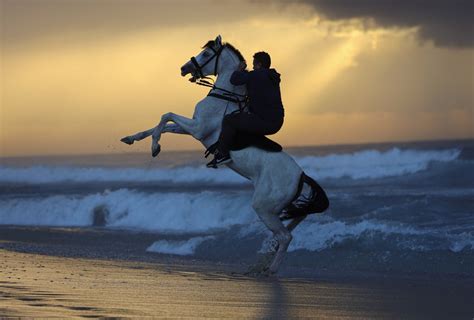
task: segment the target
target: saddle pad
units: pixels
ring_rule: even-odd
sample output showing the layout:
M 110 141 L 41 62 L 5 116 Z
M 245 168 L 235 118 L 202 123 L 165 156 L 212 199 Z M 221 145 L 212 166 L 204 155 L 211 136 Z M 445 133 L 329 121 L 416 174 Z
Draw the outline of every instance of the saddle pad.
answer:
M 250 146 L 252 146 L 271 152 L 279 152 L 283 150 L 281 145 L 265 136 L 246 134 L 239 133 L 236 138 L 230 149 L 233 150 L 240 150 Z

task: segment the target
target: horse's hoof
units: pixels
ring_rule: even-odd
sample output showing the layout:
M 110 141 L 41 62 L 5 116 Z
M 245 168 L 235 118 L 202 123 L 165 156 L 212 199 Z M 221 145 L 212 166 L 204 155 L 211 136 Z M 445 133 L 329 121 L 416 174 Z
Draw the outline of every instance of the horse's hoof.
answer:
M 263 271 L 248 271 L 244 273 L 244 276 L 255 278 L 261 278 L 269 276 Z
M 129 136 L 125 136 L 127 137 L 122 138 L 120 141 L 129 145 L 132 145 L 134 143 L 134 139 L 133 139 Z
M 275 276 L 278 272 L 278 268 L 276 268 L 272 266 L 270 266 L 266 271 L 265 269 L 265 273 L 268 275 L 266 276 Z
M 268 268 L 264 270 L 263 270 L 260 275 L 262 277 L 272 277 L 276 276 L 277 272 L 278 271 L 273 271 L 269 268 Z
M 156 157 L 160 152 L 161 151 L 161 147 L 159 143 L 153 143 L 152 146 L 152 157 Z
M 243 274 L 246 276 L 256 278 L 267 278 L 272 277 L 276 275 L 276 272 L 272 272 L 269 268 L 253 268 Z

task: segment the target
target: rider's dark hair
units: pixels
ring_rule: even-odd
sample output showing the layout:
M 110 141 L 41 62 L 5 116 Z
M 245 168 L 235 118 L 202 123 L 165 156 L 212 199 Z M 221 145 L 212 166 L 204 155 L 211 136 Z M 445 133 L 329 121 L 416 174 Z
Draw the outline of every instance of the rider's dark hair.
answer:
M 254 54 L 253 58 L 254 58 L 256 62 L 259 62 L 262 66 L 262 67 L 267 69 L 270 68 L 271 63 L 271 59 L 269 54 L 266 52 L 262 51 Z

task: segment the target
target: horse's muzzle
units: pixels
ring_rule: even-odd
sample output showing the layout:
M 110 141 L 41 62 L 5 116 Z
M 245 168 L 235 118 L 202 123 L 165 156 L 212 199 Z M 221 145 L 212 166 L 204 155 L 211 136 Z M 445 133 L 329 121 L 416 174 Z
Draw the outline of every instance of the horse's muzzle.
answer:
M 181 75 L 184 76 L 185 76 L 190 73 L 193 73 L 195 70 L 194 66 L 189 62 L 187 63 L 181 67 Z

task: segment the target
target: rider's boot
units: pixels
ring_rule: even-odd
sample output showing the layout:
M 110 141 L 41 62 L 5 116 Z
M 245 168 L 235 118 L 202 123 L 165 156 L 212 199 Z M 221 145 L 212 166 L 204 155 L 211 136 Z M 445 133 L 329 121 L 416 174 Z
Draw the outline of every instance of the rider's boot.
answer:
M 230 154 L 227 153 L 227 154 L 217 151 L 213 160 L 210 161 L 206 166 L 210 168 L 214 168 L 217 169 L 219 165 L 220 166 L 223 165 L 232 161 Z

